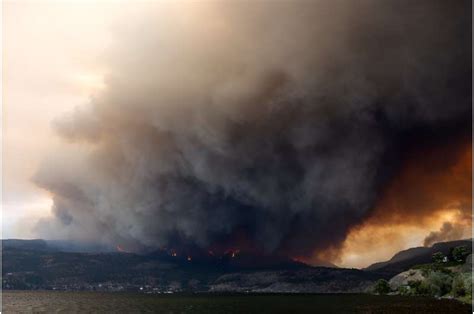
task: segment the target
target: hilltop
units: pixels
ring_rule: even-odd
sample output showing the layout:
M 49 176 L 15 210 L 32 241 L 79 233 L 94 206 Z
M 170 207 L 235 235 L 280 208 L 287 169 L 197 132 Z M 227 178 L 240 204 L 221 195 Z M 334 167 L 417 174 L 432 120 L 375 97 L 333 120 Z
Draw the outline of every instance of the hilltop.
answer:
M 388 279 L 416 265 L 431 261 L 432 252 L 440 251 L 447 252 L 452 248 L 461 245 L 470 246 L 471 240 L 455 241 L 435 244 L 430 248 L 414 248 L 400 252 L 388 261 L 372 265 L 364 270 L 329 267 L 315 267 L 279 256 L 262 256 L 240 251 L 227 252 L 221 256 L 207 255 L 194 257 L 176 254 L 161 250 L 146 254 L 140 254 L 112 251 L 113 248 L 103 248 L 85 245 L 71 245 L 63 241 L 27 240 L 3 240 L 3 289 L 37 289 L 72 290 L 125 291 L 140 291 L 152 293 L 191 292 L 272 292 L 323 293 L 358 293 L 368 291 L 379 278 Z
M 460 246 L 465 246 L 469 252 L 472 252 L 472 239 L 466 239 L 462 240 L 436 243 L 429 247 L 416 247 L 401 251 L 395 254 L 390 260 L 373 264 L 364 269 L 366 271 L 377 272 L 389 277 L 401 272 L 405 271 L 416 265 L 428 263 L 432 262 L 432 255 L 437 252 L 440 252 L 447 256 L 453 248 Z

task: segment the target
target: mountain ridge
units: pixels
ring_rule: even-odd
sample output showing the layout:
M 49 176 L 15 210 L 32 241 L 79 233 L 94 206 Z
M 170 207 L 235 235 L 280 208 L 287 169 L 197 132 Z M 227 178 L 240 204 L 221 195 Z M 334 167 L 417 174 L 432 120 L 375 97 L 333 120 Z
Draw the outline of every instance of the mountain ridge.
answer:
M 459 240 L 440 242 L 436 243 L 429 247 L 415 247 L 400 251 L 397 253 L 390 259 L 386 261 L 374 263 L 362 269 L 366 271 L 372 271 L 392 273 L 399 273 L 417 264 L 429 263 L 432 259 L 432 254 L 439 252 L 447 255 L 451 249 L 457 246 L 466 246 L 468 250 L 472 252 L 472 239 L 463 239 Z
M 357 269 L 322 267 L 316 267 L 286 258 L 271 256 L 259 256 L 244 252 L 228 252 L 220 256 L 209 255 L 195 257 L 172 254 L 165 250 L 159 250 L 150 254 L 139 254 L 123 252 L 77 252 L 63 251 L 56 241 L 51 243 L 40 239 L 32 240 L 10 240 L 2 240 L 3 248 L 2 254 L 3 262 L 3 289 L 30 290 L 42 289 L 65 290 L 135 291 L 154 293 L 187 292 L 209 292 L 334 293 L 355 293 L 366 292 L 379 278 L 387 279 L 418 264 L 430 262 L 432 253 L 436 251 L 447 253 L 456 246 L 465 245 L 471 250 L 472 240 L 461 240 L 434 244 L 431 248 L 413 248 L 398 252 L 388 261 L 373 264 L 364 270 Z

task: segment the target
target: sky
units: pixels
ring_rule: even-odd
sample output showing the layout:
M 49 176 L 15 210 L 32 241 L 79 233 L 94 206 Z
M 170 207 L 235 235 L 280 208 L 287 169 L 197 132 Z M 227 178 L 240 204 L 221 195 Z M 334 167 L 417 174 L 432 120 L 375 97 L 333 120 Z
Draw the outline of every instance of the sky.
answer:
M 65 237 L 114 243 L 136 248 L 159 242 L 163 245 L 177 234 L 204 246 L 232 242 L 240 231 L 256 234 L 250 241 L 297 256 L 311 263 L 328 259 L 340 266 L 360 267 L 389 258 L 400 250 L 429 243 L 428 238 L 441 240 L 468 237 L 471 221 L 463 208 L 471 205 L 470 188 L 471 152 L 470 139 L 457 141 L 464 133 L 447 127 L 437 143 L 422 145 L 434 135 L 416 135 L 414 140 L 394 139 L 387 135 L 371 136 L 382 129 L 358 115 L 365 106 L 370 109 L 378 93 L 391 93 L 392 76 L 375 70 L 364 79 L 354 78 L 359 62 L 341 51 L 348 47 L 365 52 L 350 40 L 339 41 L 348 31 L 336 21 L 349 21 L 359 27 L 366 27 L 346 9 L 336 5 L 326 10 L 337 10 L 336 19 L 327 18 L 324 5 L 316 15 L 322 28 L 308 28 L 306 23 L 315 17 L 296 8 L 255 6 L 254 11 L 239 5 L 230 13 L 225 6 L 203 6 L 183 2 L 179 5 L 158 7 L 126 1 L 23 1 L 3 1 L 3 238 Z M 390 167 L 396 174 L 381 185 L 371 169 L 386 157 L 383 153 L 398 140 L 408 152 L 399 156 L 400 163 Z M 439 129 L 441 117 L 460 115 L 421 104 L 411 128 Z M 288 114 L 284 110 L 287 101 L 305 102 L 307 98 L 323 100 L 326 92 L 334 103 L 332 110 L 320 105 L 309 110 L 298 107 Z M 421 76 L 412 79 L 412 69 L 429 72 L 415 62 L 418 55 L 408 49 L 402 53 L 413 54 L 413 64 L 395 54 L 392 59 L 401 64 L 410 82 L 416 85 Z M 349 131 L 338 124 L 347 125 L 345 101 L 351 100 L 350 111 L 359 119 Z M 387 105 L 387 119 L 392 122 L 405 119 L 405 113 Z M 381 91 L 373 89 L 370 81 L 373 76 L 389 86 Z M 341 145 L 333 144 L 339 132 L 354 135 Z M 306 237 L 332 238 L 331 228 L 342 230 L 333 239 L 305 241 Z M 286 226 L 284 213 L 292 206 L 293 224 Z M 282 128 L 293 146 L 274 136 Z M 328 179 L 324 169 L 334 169 L 340 180 Z M 204 210 L 195 204 L 215 206 L 216 212 Z M 225 222 L 219 227 L 209 221 L 215 216 Z M 266 102 L 263 110 L 249 105 L 258 101 Z M 317 155 L 321 147 L 328 147 L 328 157 Z M 314 67 L 322 77 L 314 77 L 309 67 Z M 315 214 L 311 204 L 324 204 Z M 418 161 L 428 152 L 433 160 Z M 317 191 L 316 196 L 303 196 L 308 190 Z M 308 43 L 312 35 L 319 39 L 318 44 Z M 334 96 L 334 90 L 345 90 L 347 94 Z M 251 169 L 253 173 L 241 178 L 244 169 Z M 423 164 L 434 165 L 429 171 L 423 171 Z M 339 195 L 346 203 L 326 196 Z M 300 166 L 309 174 L 301 179 Z M 310 34 L 292 38 L 292 32 Z M 360 53 L 361 63 L 367 62 L 365 53 Z M 308 246 L 314 247 L 314 254 L 307 254 Z M 306 85 L 322 91 L 314 94 Z M 257 212 L 241 218 L 241 212 Z M 163 222 L 149 224 L 150 217 Z M 347 65 L 348 70 L 338 70 L 340 64 Z M 235 134 L 252 141 L 234 139 Z M 393 77 L 404 76 L 393 69 Z M 187 194 L 192 204 L 182 200 Z M 256 147 L 262 147 L 262 153 L 256 154 Z M 383 11 L 389 22 L 392 15 Z M 327 27 L 335 29 L 328 36 Z M 411 47 L 413 41 L 401 42 Z M 292 192 L 281 192 L 281 186 Z M 166 208 L 158 212 L 154 206 Z M 314 221 L 311 225 L 299 220 Z M 273 24 L 280 18 L 282 25 Z
M 3 134 L 3 220 L 3 238 L 30 238 L 35 236 L 31 231 L 34 220 L 41 216 L 50 215 L 52 200 L 48 192 L 38 188 L 30 181 L 42 159 L 61 144 L 51 127 L 51 120 L 78 105 L 84 104 L 95 91 L 103 87 L 103 71 L 100 60 L 103 51 L 111 41 L 110 30 L 124 8 L 114 2 L 102 3 L 63 1 L 3 1 L 3 8 Z

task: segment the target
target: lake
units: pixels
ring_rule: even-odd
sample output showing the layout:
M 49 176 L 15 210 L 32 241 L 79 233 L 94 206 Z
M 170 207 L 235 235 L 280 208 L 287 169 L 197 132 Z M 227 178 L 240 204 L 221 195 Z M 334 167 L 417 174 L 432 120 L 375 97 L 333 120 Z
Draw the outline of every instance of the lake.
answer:
M 313 294 L 301 295 L 280 294 L 276 295 L 257 295 L 253 294 L 221 295 L 206 294 L 186 295 L 177 294 L 171 295 L 151 295 L 132 293 L 69 292 L 47 291 L 3 291 L 3 313 L 101 313 L 193 313 L 291 313 L 418 313 L 471 313 L 471 307 L 452 300 L 438 300 L 430 298 L 414 297 L 362 295 L 350 294 L 317 295 Z

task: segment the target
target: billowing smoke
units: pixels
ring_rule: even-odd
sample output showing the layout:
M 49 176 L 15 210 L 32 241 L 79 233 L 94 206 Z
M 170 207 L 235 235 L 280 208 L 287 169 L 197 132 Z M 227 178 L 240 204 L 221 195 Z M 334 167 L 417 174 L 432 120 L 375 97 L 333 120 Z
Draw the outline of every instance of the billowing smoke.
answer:
M 398 170 L 397 153 L 408 143 L 413 147 L 412 133 L 457 129 L 469 134 L 471 111 L 471 63 L 470 2 L 466 1 L 326 1 L 269 2 L 249 3 L 238 1 L 150 5 L 139 22 L 123 22 L 116 30 L 116 39 L 105 59 L 108 72 L 105 89 L 84 106 L 53 122 L 58 133 L 70 142 L 71 151 L 52 154 L 36 175 L 34 182 L 54 195 L 54 219 L 40 222 L 38 232 L 54 237 L 94 240 L 106 243 L 118 243 L 131 250 L 188 244 L 201 247 L 246 246 L 250 249 L 302 256 L 339 246 L 351 228 L 368 217 L 380 192 Z
M 424 242 L 424 246 L 430 246 L 434 244 L 434 243 L 458 239 L 463 236 L 463 230 L 462 226 L 458 226 L 455 224 L 449 222 L 445 222 L 442 226 L 439 231 L 433 231 L 425 238 Z

